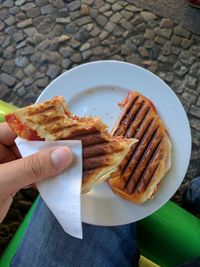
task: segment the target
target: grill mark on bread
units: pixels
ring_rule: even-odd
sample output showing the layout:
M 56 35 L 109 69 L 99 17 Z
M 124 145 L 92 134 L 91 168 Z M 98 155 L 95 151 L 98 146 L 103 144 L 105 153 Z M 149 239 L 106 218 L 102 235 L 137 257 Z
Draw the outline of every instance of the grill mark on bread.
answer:
M 158 144 L 155 150 L 153 155 L 150 160 L 150 161 L 147 166 L 144 170 L 145 171 L 141 174 L 140 178 L 137 183 L 135 187 L 133 192 L 136 191 L 140 192 L 141 190 L 145 190 L 148 186 L 153 178 L 159 166 L 160 154 L 159 152 L 161 145 L 163 139 L 161 139 Z
M 106 142 L 98 144 L 95 144 L 90 146 L 84 147 L 83 154 L 83 158 L 89 158 L 101 155 L 106 155 L 113 154 L 113 153 L 122 151 L 122 149 L 121 147 L 117 147 L 116 141 L 112 141 L 114 142 Z
M 110 165 L 110 160 L 111 160 L 113 155 L 109 154 L 111 155 L 99 155 L 94 157 L 88 158 L 83 158 L 83 170 L 89 170 L 98 168 L 108 166 Z
M 62 114 L 61 116 L 57 115 L 53 117 L 49 117 L 48 115 L 44 115 L 44 116 L 39 119 L 41 120 L 38 120 L 38 124 L 42 124 L 44 125 L 45 123 L 45 127 L 47 125 L 49 125 L 62 119 L 64 119 L 64 117 Z
M 149 142 L 146 143 L 142 151 L 140 144 L 135 151 L 135 154 L 133 151 L 133 154 L 127 166 L 127 167 L 122 175 L 123 179 L 124 177 L 125 184 L 124 189 L 128 184 L 131 179 L 137 180 L 136 179 L 138 178 L 134 175 L 139 171 L 137 170 L 142 164 L 144 169 L 145 167 L 145 155 L 149 154 L 148 150 L 149 150 L 152 145 L 155 141 L 158 131 L 157 129 L 154 129 L 153 133 L 151 134 Z M 147 130 L 146 134 L 143 139 L 144 143 L 146 140 L 146 135 L 147 137 L 149 133 Z M 138 158 L 136 158 L 136 154 L 138 153 Z M 151 129 L 150 127 L 149 129 Z
M 135 170 L 131 175 L 129 180 L 128 181 L 125 185 L 125 190 L 130 194 L 134 193 L 134 191 L 138 183 L 141 178 L 143 173 L 149 168 L 149 163 L 150 165 L 152 161 L 155 156 L 156 156 L 157 150 L 158 149 L 161 142 L 161 139 L 160 139 L 156 141 L 156 133 L 154 137 L 151 142 L 152 143 L 149 143 L 148 147 L 142 157 Z M 156 147 L 151 147 L 154 146 Z
M 37 115 L 47 112 L 51 111 L 55 111 L 57 110 L 55 106 L 51 105 L 47 107 L 42 107 L 42 106 L 39 108 L 32 111 L 31 108 L 28 112 L 29 117 L 30 116 Z
M 94 126 L 93 126 L 88 129 L 83 129 L 85 128 L 80 129 L 76 129 L 72 131 L 71 135 L 74 137 L 78 137 L 85 136 L 93 134 L 99 133 L 99 130 Z
M 141 138 L 139 142 L 134 144 L 131 149 L 132 153 L 131 153 L 129 158 L 126 164 L 122 170 L 122 176 L 125 182 L 127 182 L 128 178 L 130 177 L 130 173 L 134 172 L 141 159 L 147 148 L 147 147 L 154 137 L 157 131 L 156 127 L 153 123 L 153 120 L 152 120 Z
M 144 116 L 143 120 L 141 120 L 140 124 L 136 130 L 135 133 L 131 133 L 131 136 L 135 136 L 133 137 L 138 140 L 138 142 L 132 145 L 127 156 L 122 162 L 120 166 L 122 171 L 123 172 L 129 162 L 129 161 L 133 154 L 135 148 L 137 148 L 140 144 L 141 140 L 144 136 L 146 132 L 150 126 L 153 121 L 153 118 L 150 119 L 149 117 L 150 111 Z M 125 136 L 127 138 L 128 138 L 126 134 Z
M 137 101 L 139 97 L 138 94 L 129 105 L 129 103 L 125 105 L 124 109 L 125 109 L 124 115 L 123 113 L 121 116 L 121 118 L 119 118 L 119 122 L 117 122 L 121 125 L 120 126 L 118 129 L 117 128 L 113 134 L 114 136 L 117 135 L 117 136 L 119 135 L 123 135 L 125 133 L 126 129 L 122 127 L 124 127 L 124 121 L 126 120 L 127 116 L 128 113 L 129 115 L 129 111 L 130 113 L 133 106 Z M 127 107 L 125 106 L 128 105 Z
M 123 126 L 121 133 L 120 131 L 120 135 L 124 135 L 127 131 L 130 125 L 135 118 L 142 107 L 143 106 L 143 102 L 137 102 L 136 100 L 134 107 L 133 105 L 129 113 L 128 112 L 125 118 L 122 122 L 122 128 Z
M 97 133 L 86 135 L 79 136 L 73 137 L 75 136 L 71 136 L 67 139 L 77 140 L 81 140 L 84 147 L 89 146 L 95 144 L 99 144 L 105 142 L 110 142 L 103 136 L 98 131 Z
M 50 134 L 59 134 L 59 132 L 62 136 L 63 134 L 63 132 L 67 129 L 72 128 L 74 125 L 73 124 L 65 126 L 66 125 L 61 126 L 60 123 L 56 128 L 56 126 L 50 130 L 49 131 Z
M 153 171 L 150 173 L 149 174 L 151 175 L 145 174 L 143 174 L 143 175 L 140 179 L 134 191 L 138 193 L 142 192 L 147 189 L 149 185 L 154 177 L 155 174 L 159 167 L 159 163 L 158 163 L 153 167 Z
M 137 130 L 140 126 L 142 122 L 146 117 L 147 116 L 149 111 L 150 111 L 150 108 L 148 106 L 144 106 L 144 104 L 141 109 L 138 113 L 134 120 L 132 120 L 132 122 L 129 127 L 126 133 L 126 138 L 131 138 L 135 134 Z

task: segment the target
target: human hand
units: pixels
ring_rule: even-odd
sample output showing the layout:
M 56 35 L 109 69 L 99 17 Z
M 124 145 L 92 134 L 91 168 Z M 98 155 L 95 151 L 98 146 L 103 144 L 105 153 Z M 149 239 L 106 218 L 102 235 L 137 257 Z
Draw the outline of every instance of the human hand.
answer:
M 0 123 L 0 222 L 2 221 L 6 214 L 12 202 L 14 195 L 22 188 L 32 185 L 40 180 L 55 176 L 61 172 L 71 164 L 73 157 L 70 149 L 66 147 L 57 147 L 45 149 L 33 155 L 28 157 L 22 158 L 15 144 L 14 140 L 16 137 L 15 133 L 10 129 L 7 123 Z

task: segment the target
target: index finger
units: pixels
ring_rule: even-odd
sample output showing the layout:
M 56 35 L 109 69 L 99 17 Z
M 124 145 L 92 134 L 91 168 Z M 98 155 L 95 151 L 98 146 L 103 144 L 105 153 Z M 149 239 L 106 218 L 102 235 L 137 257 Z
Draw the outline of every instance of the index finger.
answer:
M 14 141 L 17 136 L 16 135 L 11 129 L 5 121 L 4 123 L 0 123 L 0 142 L 5 145 L 10 145 L 14 144 Z

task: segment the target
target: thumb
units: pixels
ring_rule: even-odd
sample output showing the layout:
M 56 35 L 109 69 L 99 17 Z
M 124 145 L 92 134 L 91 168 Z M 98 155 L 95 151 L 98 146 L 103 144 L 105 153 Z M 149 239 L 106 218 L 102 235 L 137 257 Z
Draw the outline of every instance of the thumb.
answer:
M 71 164 L 73 157 L 71 151 L 68 147 L 53 147 L 55 148 L 50 148 L 42 150 L 39 152 L 30 156 L 6 163 L 0 165 L 0 196 L 11 194 L 15 192 L 24 187 L 43 179 L 51 177 L 56 175 L 66 168 Z

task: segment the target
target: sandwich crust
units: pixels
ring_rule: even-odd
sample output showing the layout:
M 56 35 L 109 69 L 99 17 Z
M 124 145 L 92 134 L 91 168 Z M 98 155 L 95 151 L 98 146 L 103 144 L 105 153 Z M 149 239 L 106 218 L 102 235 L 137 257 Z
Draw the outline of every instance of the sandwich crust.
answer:
M 120 165 L 117 172 L 111 174 L 109 181 L 108 181 L 113 191 L 120 196 L 126 199 L 134 202 L 140 204 L 144 203 L 148 199 L 153 198 L 159 187 L 161 181 L 170 167 L 171 163 L 171 144 L 169 136 L 164 124 L 161 120 L 155 107 L 151 101 L 139 93 L 137 92 L 130 92 L 126 98 L 120 104 L 122 108 L 121 114 L 112 132 L 113 136 L 123 136 L 127 138 L 134 138 L 138 139 L 138 142 L 132 145 L 129 152 Z

